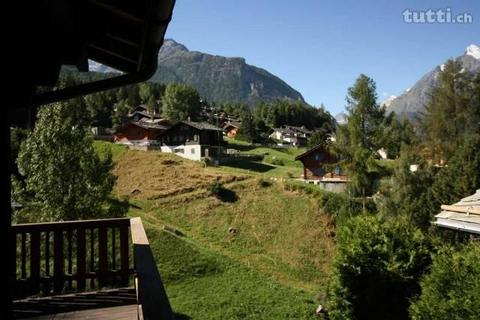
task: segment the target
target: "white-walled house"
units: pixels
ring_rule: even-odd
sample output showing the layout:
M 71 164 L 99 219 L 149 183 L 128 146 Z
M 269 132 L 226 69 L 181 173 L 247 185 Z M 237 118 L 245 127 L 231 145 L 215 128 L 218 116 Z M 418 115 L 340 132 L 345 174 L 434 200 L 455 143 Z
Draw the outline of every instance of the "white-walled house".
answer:
M 304 127 L 298 127 L 285 125 L 279 128 L 274 128 L 272 133 L 269 137 L 277 141 L 281 144 L 287 144 L 291 145 L 295 147 L 306 145 L 313 132 Z
M 223 130 L 205 122 L 181 121 L 163 132 L 159 137 L 160 150 L 163 152 L 173 153 L 184 158 L 192 160 L 200 160 L 204 158 L 216 157 L 222 154 L 223 146 Z

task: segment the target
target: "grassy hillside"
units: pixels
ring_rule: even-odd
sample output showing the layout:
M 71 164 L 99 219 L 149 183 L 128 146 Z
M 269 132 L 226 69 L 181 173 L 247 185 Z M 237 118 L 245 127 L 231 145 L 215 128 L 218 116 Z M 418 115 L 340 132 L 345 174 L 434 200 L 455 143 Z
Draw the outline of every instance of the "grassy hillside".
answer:
M 283 285 L 225 256 L 201 246 L 196 242 L 186 237 L 181 238 L 161 230 L 161 226 L 157 223 L 147 222 L 144 216 L 144 221 L 150 242 L 164 282 L 169 299 L 176 314 L 185 315 L 187 319 L 315 319 L 314 312 L 316 304 L 312 296 L 304 291 L 291 288 Z
M 324 289 L 334 248 L 332 236 L 333 227 L 329 217 L 321 212 L 316 200 L 304 193 L 285 190 L 282 183 L 262 178 L 262 173 L 243 171 L 237 168 L 204 168 L 201 163 L 190 161 L 168 154 L 127 150 L 117 156 L 114 173 L 118 178 L 114 193 L 121 197 L 129 197 L 131 204 L 130 216 L 140 216 L 144 222 L 174 310 L 196 319 L 299 319 L 314 318 L 314 310 L 317 304 L 316 298 Z M 209 183 L 221 181 L 231 196 L 228 201 L 222 201 L 208 192 Z M 185 236 L 179 237 L 163 230 L 164 226 L 178 229 Z
M 237 140 L 226 138 L 227 144 L 227 148 L 231 149 L 235 149 L 239 151 L 243 154 L 253 154 L 265 156 L 262 162 L 238 161 L 229 163 L 222 166 L 221 169 L 228 172 L 240 172 L 254 174 L 260 174 L 266 177 L 287 178 L 296 178 L 300 177 L 303 171 L 301 162 L 293 160 L 296 156 L 306 151 L 306 148 L 274 148 L 259 146 Z

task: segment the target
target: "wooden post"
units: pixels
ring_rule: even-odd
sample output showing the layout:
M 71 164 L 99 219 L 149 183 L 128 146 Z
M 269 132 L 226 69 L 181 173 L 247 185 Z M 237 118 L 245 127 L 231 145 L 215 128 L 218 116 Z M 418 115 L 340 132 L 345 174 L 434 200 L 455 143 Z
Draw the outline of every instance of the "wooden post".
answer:
M 0 180 L 1 199 L 0 224 L 0 243 L 5 245 L 6 255 L 6 259 L 5 263 L 6 271 L 2 276 L 3 289 L 0 309 L 0 319 L 13 319 L 13 315 L 12 300 L 15 287 L 16 271 L 16 245 L 13 233 L 11 229 L 11 218 L 12 214 L 11 201 L 11 174 L 13 163 L 11 157 L 9 108 L 15 107 L 17 103 L 12 102 L 18 99 L 17 95 L 10 97 L 7 93 L 7 105 L 0 108 L 1 148 L 3 155 L 2 157 L 6 164 L 2 166 Z
M 136 287 L 139 310 L 139 318 L 150 319 L 174 320 L 174 316 L 166 293 L 161 280 L 159 272 L 144 229 L 140 218 L 131 218 L 131 225 L 132 242 L 134 249 L 134 257 L 136 273 Z

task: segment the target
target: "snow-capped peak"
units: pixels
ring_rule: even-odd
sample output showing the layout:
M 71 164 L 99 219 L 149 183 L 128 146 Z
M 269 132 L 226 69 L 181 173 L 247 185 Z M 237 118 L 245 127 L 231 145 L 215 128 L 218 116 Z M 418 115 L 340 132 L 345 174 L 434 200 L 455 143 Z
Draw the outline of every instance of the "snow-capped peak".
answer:
M 387 108 L 390 106 L 393 101 L 394 100 L 398 97 L 393 95 L 391 96 L 389 96 L 386 100 L 381 103 L 381 106 L 385 106 Z
M 478 45 L 472 44 L 471 45 L 467 47 L 466 54 L 471 56 L 478 60 L 480 60 L 480 47 Z

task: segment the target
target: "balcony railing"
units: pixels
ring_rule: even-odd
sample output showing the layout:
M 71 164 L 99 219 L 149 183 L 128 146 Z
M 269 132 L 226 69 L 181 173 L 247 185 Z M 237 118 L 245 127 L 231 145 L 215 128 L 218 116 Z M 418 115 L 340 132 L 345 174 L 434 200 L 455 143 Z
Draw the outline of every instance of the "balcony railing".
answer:
M 139 319 L 173 319 L 172 312 L 144 229 L 140 218 L 121 218 L 117 219 L 92 220 L 12 225 L 17 250 L 16 261 L 16 284 L 15 299 L 57 295 L 124 287 L 135 284 Z

